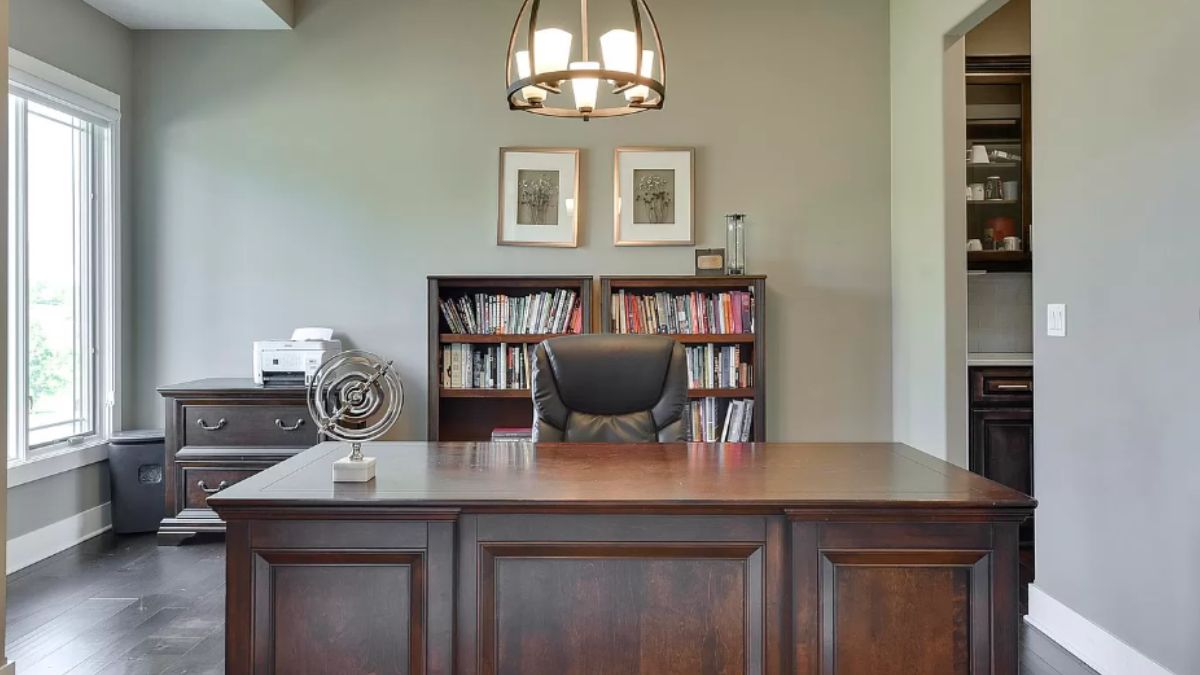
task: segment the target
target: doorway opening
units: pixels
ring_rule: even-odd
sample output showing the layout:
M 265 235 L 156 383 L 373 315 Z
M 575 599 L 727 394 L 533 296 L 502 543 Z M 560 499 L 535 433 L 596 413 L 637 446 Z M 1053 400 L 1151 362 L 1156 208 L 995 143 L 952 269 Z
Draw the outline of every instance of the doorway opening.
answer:
M 964 54 L 964 113 L 961 133 L 965 141 L 965 237 L 967 276 L 968 469 L 1027 494 L 1035 495 L 1033 434 L 1034 408 L 1032 269 L 1033 242 L 1031 161 L 1033 156 L 1031 103 L 1030 0 L 1011 0 L 966 34 Z M 1032 518 L 1021 525 L 1020 571 L 1022 608 L 1026 605 L 1028 584 L 1034 580 L 1034 524 Z

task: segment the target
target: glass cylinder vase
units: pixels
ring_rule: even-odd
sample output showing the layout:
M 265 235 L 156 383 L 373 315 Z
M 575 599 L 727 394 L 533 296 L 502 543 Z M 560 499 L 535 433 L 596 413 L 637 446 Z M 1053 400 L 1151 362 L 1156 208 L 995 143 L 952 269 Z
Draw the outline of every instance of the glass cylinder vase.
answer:
M 744 275 L 746 271 L 745 248 L 745 214 L 735 213 L 726 216 L 726 226 L 727 232 L 726 249 L 727 273 L 731 275 Z

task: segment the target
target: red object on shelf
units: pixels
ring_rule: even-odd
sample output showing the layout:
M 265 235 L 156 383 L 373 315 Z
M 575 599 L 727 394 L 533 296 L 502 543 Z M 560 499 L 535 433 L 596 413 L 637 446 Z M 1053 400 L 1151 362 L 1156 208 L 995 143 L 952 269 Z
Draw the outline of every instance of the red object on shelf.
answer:
M 993 240 L 996 242 L 1002 242 L 1005 237 L 1014 236 L 1018 236 L 1015 219 L 1007 216 L 997 216 L 988 219 L 985 225 L 993 230 Z

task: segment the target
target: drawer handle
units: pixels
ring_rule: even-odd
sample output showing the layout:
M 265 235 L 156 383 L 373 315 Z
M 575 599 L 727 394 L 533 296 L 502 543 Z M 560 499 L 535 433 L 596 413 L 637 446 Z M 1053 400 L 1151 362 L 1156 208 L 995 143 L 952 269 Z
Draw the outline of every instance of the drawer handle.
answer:
M 210 431 L 216 431 L 225 427 L 227 423 L 226 419 L 224 418 L 219 419 L 215 425 L 208 425 L 203 418 L 198 418 L 197 423 L 203 430 Z
M 202 479 L 197 482 L 197 486 L 199 489 L 207 494 L 214 494 L 228 487 L 230 485 L 224 480 L 220 481 L 218 485 L 214 488 L 209 488 L 204 480 Z
M 1027 383 L 1011 384 L 1005 384 L 1001 383 L 995 385 L 998 390 L 1011 390 L 1028 391 L 1031 389 L 1031 385 Z
M 278 418 L 274 420 L 275 425 L 280 429 L 286 431 L 297 431 L 304 423 L 304 419 L 298 418 L 295 424 L 290 426 L 286 425 L 282 420 Z

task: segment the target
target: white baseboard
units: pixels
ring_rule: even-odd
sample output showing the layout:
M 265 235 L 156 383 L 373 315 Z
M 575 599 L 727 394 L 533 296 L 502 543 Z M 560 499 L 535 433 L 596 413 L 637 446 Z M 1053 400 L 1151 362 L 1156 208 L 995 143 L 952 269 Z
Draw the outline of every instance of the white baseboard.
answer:
M 1041 590 L 1035 585 L 1029 585 L 1029 610 L 1026 621 L 1073 654 L 1102 675 L 1173 675 L 1170 671 Z
M 10 574 L 58 553 L 111 528 L 111 504 L 107 502 L 100 505 L 7 541 L 7 555 L 6 574 Z M 0 668 L 0 675 L 5 671 Z

